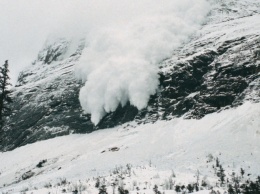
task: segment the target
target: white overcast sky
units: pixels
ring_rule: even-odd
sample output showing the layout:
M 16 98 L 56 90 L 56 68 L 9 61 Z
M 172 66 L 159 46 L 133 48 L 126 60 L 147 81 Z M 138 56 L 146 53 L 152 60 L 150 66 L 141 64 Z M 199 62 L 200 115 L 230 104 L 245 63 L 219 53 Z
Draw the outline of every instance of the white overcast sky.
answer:
M 14 84 L 20 71 L 26 66 L 30 64 L 36 57 L 38 52 L 42 47 L 49 34 L 64 32 L 69 33 L 73 31 L 77 31 L 81 26 L 79 19 L 84 12 L 83 1 L 77 0 L 10 0 L 0 0 L 0 64 L 2 65 L 5 60 L 9 60 L 12 82 Z M 74 26 L 70 24 L 75 24 Z

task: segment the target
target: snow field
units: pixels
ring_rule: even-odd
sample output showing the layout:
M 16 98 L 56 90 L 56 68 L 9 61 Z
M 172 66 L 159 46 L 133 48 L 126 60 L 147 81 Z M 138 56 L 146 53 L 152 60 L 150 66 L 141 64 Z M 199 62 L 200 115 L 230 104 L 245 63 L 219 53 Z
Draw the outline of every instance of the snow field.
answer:
M 260 123 L 258 118 L 260 117 L 260 104 L 252 104 L 247 101 L 244 105 L 217 113 L 210 114 L 199 120 L 185 120 L 180 118 L 169 121 L 159 121 L 153 124 L 139 125 L 132 123 L 110 129 L 96 131 L 90 134 L 80 135 L 71 135 L 39 142 L 21 147 L 9 152 L 0 153 L 0 159 L 1 163 L 0 172 L 0 191 L 12 190 L 17 192 L 26 187 L 35 186 L 41 189 L 47 182 L 56 183 L 63 177 L 72 182 L 98 176 L 109 176 L 109 173 L 116 167 L 125 166 L 130 163 L 134 168 L 140 166 L 146 166 L 151 162 L 158 172 L 167 170 L 169 174 L 173 169 L 180 180 L 188 180 L 199 170 L 203 176 L 212 177 L 214 173 L 207 161 L 209 156 L 218 157 L 224 169 L 231 169 L 237 172 L 242 168 L 253 177 L 255 177 L 260 174 L 260 167 L 259 163 L 260 159 L 260 130 Z M 21 180 L 22 175 L 29 171 L 34 172 L 34 176 L 26 180 Z M 42 168 L 37 168 L 36 165 L 45 158 L 47 161 Z M 182 179 L 179 174 L 186 174 L 186 177 Z M 148 175 L 150 170 L 141 174 Z

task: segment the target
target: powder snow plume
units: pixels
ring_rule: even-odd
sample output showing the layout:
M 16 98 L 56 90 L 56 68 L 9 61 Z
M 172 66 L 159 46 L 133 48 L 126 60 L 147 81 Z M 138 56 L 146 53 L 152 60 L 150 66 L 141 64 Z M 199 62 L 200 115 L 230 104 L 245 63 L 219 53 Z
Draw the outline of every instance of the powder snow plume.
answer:
M 158 64 L 163 60 L 173 54 L 173 50 L 180 46 L 191 35 L 200 27 L 210 9 L 209 5 L 206 0 L 140 0 L 136 2 L 124 0 L 112 0 L 99 6 L 93 6 L 94 11 L 90 18 L 99 18 L 100 20 L 96 23 L 91 23 L 91 29 L 88 28 L 86 39 L 86 46 L 78 65 L 75 70 L 76 76 L 84 81 L 85 85 L 81 88 L 79 97 L 81 105 L 85 112 L 91 114 L 91 119 L 94 124 L 98 124 L 102 117 L 108 113 L 115 111 L 119 105 L 123 106 L 128 102 L 139 109 L 145 108 L 151 95 L 155 94 L 159 84 L 158 77 Z

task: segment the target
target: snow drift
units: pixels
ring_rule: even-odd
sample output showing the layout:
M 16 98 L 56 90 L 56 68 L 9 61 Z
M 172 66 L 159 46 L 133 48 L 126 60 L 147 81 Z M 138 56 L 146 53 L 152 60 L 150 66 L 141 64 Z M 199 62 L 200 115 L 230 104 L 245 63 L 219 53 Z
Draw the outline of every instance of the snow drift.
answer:
M 209 10 L 209 6 L 206 0 L 193 1 L 191 0 L 174 0 L 156 1 L 144 0 L 133 3 L 132 1 L 113 0 L 108 3 L 96 1 L 92 3 L 92 11 L 87 22 L 91 27 L 87 28 L 86 45 L 79 63 L 76 69 L 76 75 L 86 83 L 80 92 L 80 99 L 81 105 L 86 113 L 90 113 L 92 122 L 96 125 L 105 114 L 116 110 L 119 105 L 124 106 L 128 101 L 139 109 L 145 108 L 149 99 L 150 95 L 155 94 L 159 84 L 158 77 L 158 64 L 163 60 L 171 55 L 175 49 L 181 45 L 195 31 L 199 28 Z M 98 20 L 96 23 L 91 20 Z

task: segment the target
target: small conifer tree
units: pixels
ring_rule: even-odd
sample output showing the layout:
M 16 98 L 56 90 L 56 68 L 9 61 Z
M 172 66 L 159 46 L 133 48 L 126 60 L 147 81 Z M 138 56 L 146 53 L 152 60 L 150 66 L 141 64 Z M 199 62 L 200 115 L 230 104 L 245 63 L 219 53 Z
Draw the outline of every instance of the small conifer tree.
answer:
M 242 177 L 242 179 L 245 173 L 245 171 L 242 167 L 240 172 Z
M 216 167 L 219 167 L 220 163 L 219 165 L 219 160 L 217 156 L 216 161 Z
M 225 172 L 225 171 L 222 166 L 223 165 L 219 165 L 219 170 L 217 174 L 217 175 L 220 179 L 221 186 L 222 185 L 223 185 L 225 181 L 225 176 L 226 176 L 224 172 Z
M 102 185 L 99 189 L 99 194 L 107 194 L 107 192 L 106 185 Z
M 12 102 L 12 98 L 10 96 L 11 92 L 8 87 L 12 85 L 9 82 L 10 78 L 8 74 L 9 74 L 9 67 L 8 60 L 6 60 L 3 66 L 4 67 L 0 67 L 0 126 L 2 129 L 3 123 L 3 118 L 6 116 L 10 115 L 11 111 L 8 105 Z

